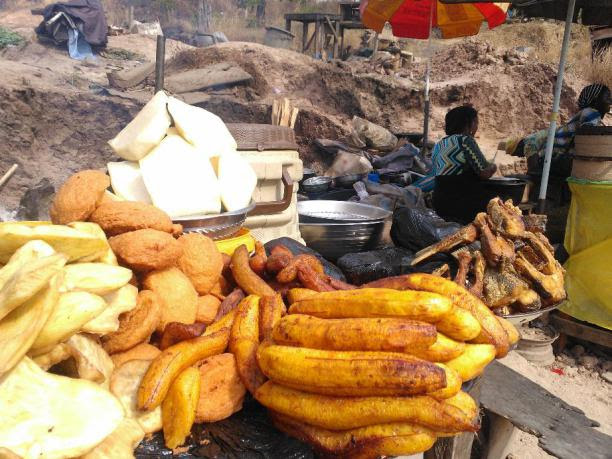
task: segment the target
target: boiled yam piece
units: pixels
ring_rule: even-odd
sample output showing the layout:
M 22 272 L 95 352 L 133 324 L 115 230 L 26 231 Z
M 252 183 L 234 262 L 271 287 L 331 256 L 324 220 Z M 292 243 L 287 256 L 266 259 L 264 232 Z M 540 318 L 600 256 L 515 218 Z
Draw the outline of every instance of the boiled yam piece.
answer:
M 154 204 L 173 218 L 202 214 L 219 213 L 221 208 L 219 184 L 211 164 L 207 156 L 187 142 L 181 136 L 169 135 L 150 153 L 140 161 L 140 165 L 144 181 Z M 237 187 L 235 182 L 232 187 Z
M 107 163 L 107 167 L 113 190 L 117 196 L 125 200 L 145 202 L 150 204 L 152 201 L 144 183 L 138 162 L 128 161 L 122 162 L 111 162 Z
M 110 146 L 119 157 L 131 161 L 137 161 L 143 158 L 155 147 L 162 141 L 171 123 L 171 119 L 167 109 L 168 96 L 161 90 L 150 100 L 129 124 L 113 139 L 108 142 Z
M 253 169 L 246 159 L 236 152 L 230 152 L 218 158 L 216 171 L 221 191 L 221 201 L 226 211 L 233 211 L 242 209 L 248 206 L 251 201 L 253 193 L 257 184 L 257 176 Z
M 199 107 L 189 105 L 175 98 L 170 97 L 168 103 L 168 109 L 174 121 L 175 128 L 182 137 L 209 157 L 221 156 L 227 152 L 235 152 L 237 148 L 237 144 L 223 121 L 217 116 Z

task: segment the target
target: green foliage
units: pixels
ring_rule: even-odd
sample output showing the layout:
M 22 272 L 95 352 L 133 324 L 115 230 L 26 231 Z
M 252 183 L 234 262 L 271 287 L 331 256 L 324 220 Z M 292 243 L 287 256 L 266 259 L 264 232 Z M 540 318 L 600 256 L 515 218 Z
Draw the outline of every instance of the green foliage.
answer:
M 11 45 L 18 45 L 26 41 L 24 40 L 26 39 L 17 33 L 5 28 L 0 26 L 0 49 L 4 48 Z

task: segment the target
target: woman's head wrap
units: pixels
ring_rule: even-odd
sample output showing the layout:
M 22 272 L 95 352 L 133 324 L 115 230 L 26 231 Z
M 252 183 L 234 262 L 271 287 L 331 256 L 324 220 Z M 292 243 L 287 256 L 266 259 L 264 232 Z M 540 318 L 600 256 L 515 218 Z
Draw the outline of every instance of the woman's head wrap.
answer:
M 581 92 L 579 96 L 578 103 L 579 109 L 581 110 L 590 106 L 595 102 L 608 87 L 602 84 L 592 84 L 585 87 Z

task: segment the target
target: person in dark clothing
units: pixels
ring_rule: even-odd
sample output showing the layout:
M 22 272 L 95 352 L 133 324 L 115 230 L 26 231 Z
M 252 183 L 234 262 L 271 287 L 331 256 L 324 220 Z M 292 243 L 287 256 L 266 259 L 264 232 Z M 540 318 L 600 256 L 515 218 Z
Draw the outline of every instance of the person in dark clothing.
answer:
M 435 176 L 446 175 L 462 175 L 471 176 L 475 179 L 489 179 L 497 169 L 495 164 L 487 162 L 474 137 L 478 129 L 478 112 L 472 107 L 467 105 L 450 109 L 445 118 L 445 127 L 446 137 L 435 144 L 432 154 L 432 169 L 428 175 L 412 184 L 426 191 L 432 191 L 435 187 Z

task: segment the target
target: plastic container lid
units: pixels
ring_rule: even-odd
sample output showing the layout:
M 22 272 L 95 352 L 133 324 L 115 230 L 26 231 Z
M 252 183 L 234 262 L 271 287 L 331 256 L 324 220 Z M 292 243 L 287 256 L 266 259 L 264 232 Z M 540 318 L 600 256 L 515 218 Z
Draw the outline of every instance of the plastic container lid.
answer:
M 223 239 L 215 241 L 215 243 L 219 251 L 230 256 L 232 256 L 234 252 L 238 247 L 245 244 L 249 253 L 253 252 L 255 248 L 255 241 L 248 228 L 242 228 L 237 234 L 232 237 L 227 239 Z

